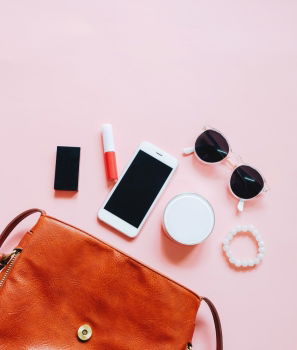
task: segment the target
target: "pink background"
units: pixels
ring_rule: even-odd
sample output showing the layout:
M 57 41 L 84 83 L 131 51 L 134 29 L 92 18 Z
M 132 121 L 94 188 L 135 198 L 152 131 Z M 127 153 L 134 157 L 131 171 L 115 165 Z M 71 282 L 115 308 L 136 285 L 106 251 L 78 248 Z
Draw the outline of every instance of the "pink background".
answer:
M 52 0 L 47 2 L 34 0 L 21 1 L 11 0 L 0 3 L 0 137 L 1 171 L 0 184 L 1 228 L 20 211 L 36 206 L 46 209 L 48 213 L 78 226 L 166 274 L 200 294 L 210 297 L 218 307 L 222 320 L 226 350 L 273 349 L 293 349 L 297 342 L 296 322 L 297 308 L 296 248 L 297 244 L 295 207 L 296 195 L 297 30 L 297 2 L 288 0 L 282 1 L 254 0 L 246 1 L 224 0 L 179 1 L 175 0 L 79 1 Z M 105 178 L 99 133 L 101 124 L 107 121 L 114 125 L 119 171 L 123 168 L 140 142 L 146 139 L 179 158 L 180 166 L 171 183 L 152 213 L 139 236 L 131 241 L 99 223 L 96 218 L 97 211 L 109 191 Z M 203 166 L 192 157 L 182 157 L 181 149 L 194 143 L 196 137 L 205 124 L 214 126 L 227 136 L 234 151 L 264 174 L 271 189 L 269 193 L 247 205 L 247 209 L 240 217 L 235 213 L 236 201 L 226 190 L 231 169 L 223 165 Z M 180 246 L 169 240 L 161 230 L 162 213 L 167 201 L 177 194 L 186 191 L 194 191 L 206 197 L 213 205 L 216 215 L 216 225 L 212 236 L 204 243 L 193 248 Z M 252 223 L 259 228 L 266 242 L 267 252 L 264 262 L 258 268 L 246 271 L 236 271 L 228 265 L 222 254 L 221 243 L 228 230 L 239 224 Z M 55 153 L 57 145 L 82 146 L 79 191 L 75 196 L 55 192 L 53 188 Z M 199 311 L 193 349 L 210 350 L 215 349 L 214 328 L 208 309 L 203 305 Z M 244 237 L 236 241 L 239 256 L 253 254 L 255 247 L 248 238 Z M 3 249 L 8 250 L 17 242 L 26 225 L 25 223 Z

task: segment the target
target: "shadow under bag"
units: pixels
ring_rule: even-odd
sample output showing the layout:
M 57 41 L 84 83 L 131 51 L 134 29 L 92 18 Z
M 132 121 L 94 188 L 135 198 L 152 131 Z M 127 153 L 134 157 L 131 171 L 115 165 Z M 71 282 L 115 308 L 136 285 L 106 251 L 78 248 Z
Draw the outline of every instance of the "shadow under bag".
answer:
M 193 292 L 79 229 L 47 215 L 42 209 L 30 209 L 17 216 L 5 229 L 0 236 L 0 247 L 17 224 L 33 213 L 40 211 L 41 215 L 35 226 L 26 233 L 19 244 L 10 255 L 1 256 L 0 266 L 0 350 L 79 350 L 83 349 L 110 350 L 181 350 L 192 349 L 191 342 L 195 326 L 196 313 L 203 299 L 209 305 L 215 322 L 217 342 L 216 349 L 223 350 L 221 325 L 217 311 L 209 299 L 197 295 Z

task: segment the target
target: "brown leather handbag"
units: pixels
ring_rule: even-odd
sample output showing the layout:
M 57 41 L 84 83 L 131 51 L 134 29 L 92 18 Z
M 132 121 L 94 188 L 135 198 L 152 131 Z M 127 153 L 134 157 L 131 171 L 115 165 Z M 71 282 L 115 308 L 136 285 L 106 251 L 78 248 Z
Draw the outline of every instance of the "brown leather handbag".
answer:
M 39 211 L 41 215 L 36 225 L 26 233 L 19 244 L 10 255 L 2 255 L 0 260 L 0 350 L 65 350 L 69 349 L 124 350 L 179 350 L 192 349 L 191 340 L 193 335 L 196 314 L 202 300 L 209 305 L 215 322 L 217 341 L 217 350 L 223 350 L 221 325 L 217 311 L 209 299 L 197 295 L 193 292 L 79 229 L 47 215 L 41 209 L 31 209 L 17 216 L 4 230 L 0 237 L 0 247 L 16 225 L 29 215 Z

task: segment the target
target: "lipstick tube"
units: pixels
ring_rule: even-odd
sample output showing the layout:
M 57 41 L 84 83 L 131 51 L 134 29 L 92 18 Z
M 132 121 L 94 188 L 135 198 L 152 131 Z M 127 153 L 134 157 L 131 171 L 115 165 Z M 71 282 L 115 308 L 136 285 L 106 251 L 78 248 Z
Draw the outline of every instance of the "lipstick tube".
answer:
M 110 124 L 103 124 L 102 128 L 103 146 L 104 153 L 104 157 L 106 172 L 107 179 L 114 182 L 117 181 L 118 177 L 116 159 L 114 142 L 112 125 Z

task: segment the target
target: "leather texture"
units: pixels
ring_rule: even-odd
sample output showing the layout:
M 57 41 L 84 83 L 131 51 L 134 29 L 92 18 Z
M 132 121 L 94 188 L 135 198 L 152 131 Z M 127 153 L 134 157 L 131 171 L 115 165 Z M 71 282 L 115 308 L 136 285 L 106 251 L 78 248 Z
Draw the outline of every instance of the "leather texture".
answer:
M 77 228 L 47 215 L 39 209 L 33 209 L 22 214 L 5 229 L 0 239 L 0 246 L 16 224 L 31 213 L 39 211 L 41 215 L 36 225 L 26 233 L 18 246 L 22 251 L 16 258 L 0 290 L 0 350 L 66 350 L 70 349 L 125 350 L 185 350 L 193 335 L 196 315 L 202 299 L 191 291 Z M 92 328 L 92 337 L 86 342 L 81 342 L 76 335 L 79 327 L 86 324 Z M 0 282 L 9 267 L 6 266 L 0 273 Z

